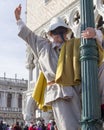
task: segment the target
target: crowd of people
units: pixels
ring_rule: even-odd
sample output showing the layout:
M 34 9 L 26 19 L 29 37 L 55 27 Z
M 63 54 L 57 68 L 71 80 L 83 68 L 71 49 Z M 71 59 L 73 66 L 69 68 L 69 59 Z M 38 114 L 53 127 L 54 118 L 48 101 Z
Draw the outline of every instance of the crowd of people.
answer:
M 17 122 L 12 125 L 7 124 L 6 122 L 0 121 L 0 130 L 57 130 L 57 128 L 56 124 L 54 120 L 50 120 L 49 123 L 45 124 L 45 121 L 43 120 L 39 120 L 35 122 L 30 122 L 30 124 L 21 125 L 19 122 Z

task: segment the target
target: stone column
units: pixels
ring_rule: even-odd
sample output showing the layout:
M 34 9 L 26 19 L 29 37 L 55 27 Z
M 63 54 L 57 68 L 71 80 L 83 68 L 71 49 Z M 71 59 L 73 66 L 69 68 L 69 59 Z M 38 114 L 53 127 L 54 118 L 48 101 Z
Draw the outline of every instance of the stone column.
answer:
M 12 96 L 12 107 L 14 108 L 18 108 L 18 94 L 17 93 L 13 93 Z
M 30 87 L 30 81 L 34 80 L 33 79 L 33 70 L 35 66 L 34 63 L 34 56 L 32 52 L 30 47 L 28 46 L 27 45 L 26 56 L 26 67 L 29 71 L 29 75 L 28 84 L 28 90 Z
M 2 94 L 1 92 L 1 97 L 2 107 L 7 107 L 7 94 L 8 93 L 4 92 Z

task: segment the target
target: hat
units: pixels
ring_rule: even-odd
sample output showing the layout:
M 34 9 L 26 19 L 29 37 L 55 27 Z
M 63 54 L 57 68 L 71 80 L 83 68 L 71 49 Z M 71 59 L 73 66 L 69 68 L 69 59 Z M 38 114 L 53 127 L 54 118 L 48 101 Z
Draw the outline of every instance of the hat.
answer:
M 49 32 L 56 29 L 57 28 L 61 26 L 66 28 L 69 29 L 68 25 L 63 21 L 65 20 L 63 20 L 59 17 L 54 17 L 50 22 L 49 26 L 48 31 Z
M 52 123 L 53 121 L 54 120 L 49 120 L 49 123 Z
M 16 125 L 19 125 L 19 122 L 17 120 Z
M 37 121 L 37 125 L 41 125 L 41 121 Z

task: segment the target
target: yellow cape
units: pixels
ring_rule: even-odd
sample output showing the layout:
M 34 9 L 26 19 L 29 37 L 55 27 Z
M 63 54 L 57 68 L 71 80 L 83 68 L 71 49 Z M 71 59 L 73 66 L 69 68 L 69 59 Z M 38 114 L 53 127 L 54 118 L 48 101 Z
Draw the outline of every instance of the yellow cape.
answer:
M 51 109 L 51 106 L 48 106 L 44 105 L 44 92 L 47 85 L 47 83 L 45 77 L 42 72 L 41 72 L 35 85 L 34 90 L 32 94 L 32 98 L 36 101 L 37 105 L 40 110 L 47 111 Z

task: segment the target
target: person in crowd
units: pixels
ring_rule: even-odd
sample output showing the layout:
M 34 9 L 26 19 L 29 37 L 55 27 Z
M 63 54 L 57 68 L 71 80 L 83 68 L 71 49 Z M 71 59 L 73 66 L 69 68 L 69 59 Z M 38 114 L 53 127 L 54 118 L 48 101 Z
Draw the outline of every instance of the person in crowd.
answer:
M 11 130 L 13 130 L 14 126 L 16 125 L 14 124 L 13 124 L 10 126 Z
M 50 130 L 56 130 L 56 124 L 54 120 L 52 120 L 51 123 Z
M 11 130 L 11 128 L 9 124 L 7 124 L 7 130 Z
M 7 130 L 7 124 L 4 120 L 3 123 L 3 127 L 2 125 L 3 130 Z
M 36 124 L 37 124 L 36 130 L 42 130 L 42 124 L 40 120 L 38 120 Z
M 24 130 L 28 130 L 28 125 L 26 124 L 25 123 Z
M 50 119 L 47 125 L 47 130 L 50 130 L 51 126 L 52 119 L 51 121 Z
M 46 130 L 45 121 L 43 118 L 41 121 L 42 130 Z
M 0 124 L 0 130 L 3 130 L 3 121 L 1 119 Z
M 28 130 L 34 130 L 34 127 L 33 129 L 34 125 L 34 122 L 30 122 L 30 124 Z
M 52 109 L 57 126 L 58 130 L 77 130 L 80 128 L 81 110 L 81 102 L 80 98 L 81 90 L 81 83 L 79 82 L 75 83 L 73 80 L 72 76 L 73 74 L 73 70 L 71 69 L 72 61 L 71 59 L 72 55 L 72 49 L 70 49 L 73 46 L 72 41 L 75 40 L 77 41 L 75 45 L 78 46 L 77 39 L 72 39 L 68 40 L 67 35 L 69 33 L 70 29 L 68 25 L 59 17 L 56 17 L 52 19 L 49 25 L 48 31 L 48 35 L 50 36 L 52 40 L 50 42 L 49 40 L 37 35 L 28 28 L 22 20 L 21 17 L 21 5 L 19 5 L 15 10 L 15 17 L 20 30 L 18 35 L 31 47 L 33 51 L 35 56 L 38 60 L 39 66 L 40 64 L 40 69 L 44 75 L 46 79 L 47 83 L 47 87 L 45 89 L 44 97 L 44 101 L 45 105 L 49 105 L 53 108 Z M 102 37 L 99 36 L 100 33 L 102 36 L 102 32 L 98 33 L 96 32 L 98 31 L 91 27 L 87 27 L 84 31 L 81 32 L 81 37 L 87 39 L 93 38 L 95 39 L 96 38 L 99 43 L 102 42 Z M 69 60 L 66 60 L 63 53 L 63 51 L 64 53 L 66 48 L 66 51 L 69 46 L 69 51 L 65 54 L 69 53 Z M 63 80 L 59 81 L 58 78 L 57 78 L 62 71 L 62 67 L 61 69 L 59 69 L 62 65 L 64 73 L 61 74 L 61 80 L 63 76 Z M 100 77 L 99 77 L 101 84 L 104 84 L 104 80 L 100 79 L 103 77 L 104 78 L 102 75 L 104 67 L 103 68 Z M 68 73 L 70 68 L 71 71 L 70 74 Z M 70 67 L 67 65 L 71 63 Z M 64 61 L 64 63 L 60 62 L 61 61 Z M 76 50 L 79 51 L 79 48 Z M 104 104 L 104 101 L 101 102 Z M 64 59 L 62 60 L 62 56 Z M 101 90 L 102 86 L 100 86 Z
M 18 121 L 17 121 L 13 128 L 13 130 L 22 130 L 22 128 L 20 126 Z

